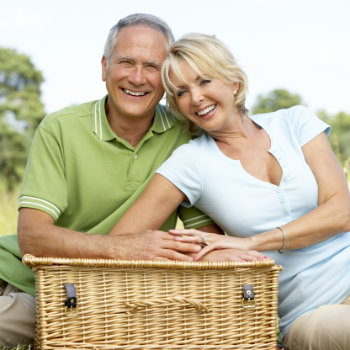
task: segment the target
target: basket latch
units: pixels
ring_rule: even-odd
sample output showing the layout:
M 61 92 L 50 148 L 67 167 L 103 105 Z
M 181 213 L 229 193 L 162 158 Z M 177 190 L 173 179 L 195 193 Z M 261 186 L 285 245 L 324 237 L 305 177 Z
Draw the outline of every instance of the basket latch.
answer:
M 65 301 L 65 313 L 67 316 L 71 316 L 71 315 L 76 313 L 77 301 L 76 294 L 76 290 L 74 284 L 64 284 L 64 285 L 66 292 L 67 297 Z
M 243 286 L 243 293 L 242 304 L 243 308 L 255 308 L 256 306 L 255 301 L 255 297 L 253 285 L 247 285 Z

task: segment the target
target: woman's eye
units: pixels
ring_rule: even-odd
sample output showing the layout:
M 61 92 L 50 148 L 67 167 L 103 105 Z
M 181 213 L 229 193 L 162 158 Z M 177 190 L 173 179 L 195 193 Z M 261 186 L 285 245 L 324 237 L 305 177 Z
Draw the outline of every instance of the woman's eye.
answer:
M 205 85 L 211 82 L 212 81 L 208 79 L 204 79 L 201 81 L 201 85 Z
M 177 97 L 180 97 L 187 91 L 183 90 L 179 90 L 177 93 Z

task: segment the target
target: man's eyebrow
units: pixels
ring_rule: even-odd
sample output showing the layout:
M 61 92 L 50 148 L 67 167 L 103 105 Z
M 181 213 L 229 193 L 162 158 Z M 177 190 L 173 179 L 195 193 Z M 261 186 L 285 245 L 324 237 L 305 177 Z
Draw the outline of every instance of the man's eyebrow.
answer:
M 159 69 L 161 66 L 162 65 L 158 62 L 153 60 L 147 60 L 142 63 L 147 64 L 151 64 L 158 67 Z
M 114 57 L 114 60 L 117 61 L 124 60 L 135 61 L 135 59 L 129 56 L 118 56 Z

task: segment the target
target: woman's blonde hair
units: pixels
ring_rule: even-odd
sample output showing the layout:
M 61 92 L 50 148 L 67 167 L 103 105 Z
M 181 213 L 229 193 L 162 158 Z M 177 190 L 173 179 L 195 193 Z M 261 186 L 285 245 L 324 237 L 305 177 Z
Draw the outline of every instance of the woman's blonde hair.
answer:
M 243 70 L 239 67 L 234 57 L 224 44 L 214 36 L 196 33 L 191 33 L 184 36 L 172 44 L 165 60 L 162 65 L 162 72 L 161 70 L 163 84 L 166 92 L 167 104 L 177 117 L 185 120 L 187 130 L 193 134 L 197 134 L 201 132 L 196 125 L 182 115 L 177 106 L 175 97 L 178 89 L 172 84 L 171 75 L 182 81 L 185 81 L 180 69 L 180 64 L 184 61 L 200 76 L 206 75 L 207 77 L 219 79 L 229 84 L 237 82 L 239 86 L 235 100 L 235 106 L 242 115 L 246 115 L 248 111 L 245 106 L 246 96 L 248 85 L 247 77 Z

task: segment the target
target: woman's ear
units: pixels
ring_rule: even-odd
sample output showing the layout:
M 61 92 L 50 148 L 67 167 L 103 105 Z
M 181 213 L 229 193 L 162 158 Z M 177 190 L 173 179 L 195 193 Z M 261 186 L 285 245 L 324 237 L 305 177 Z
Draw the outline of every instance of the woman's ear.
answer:
M 238 92 L 240 85 L 238 82 L 235 82 L 231 85 L 233 86 L 233 93 L 235 96 Z

